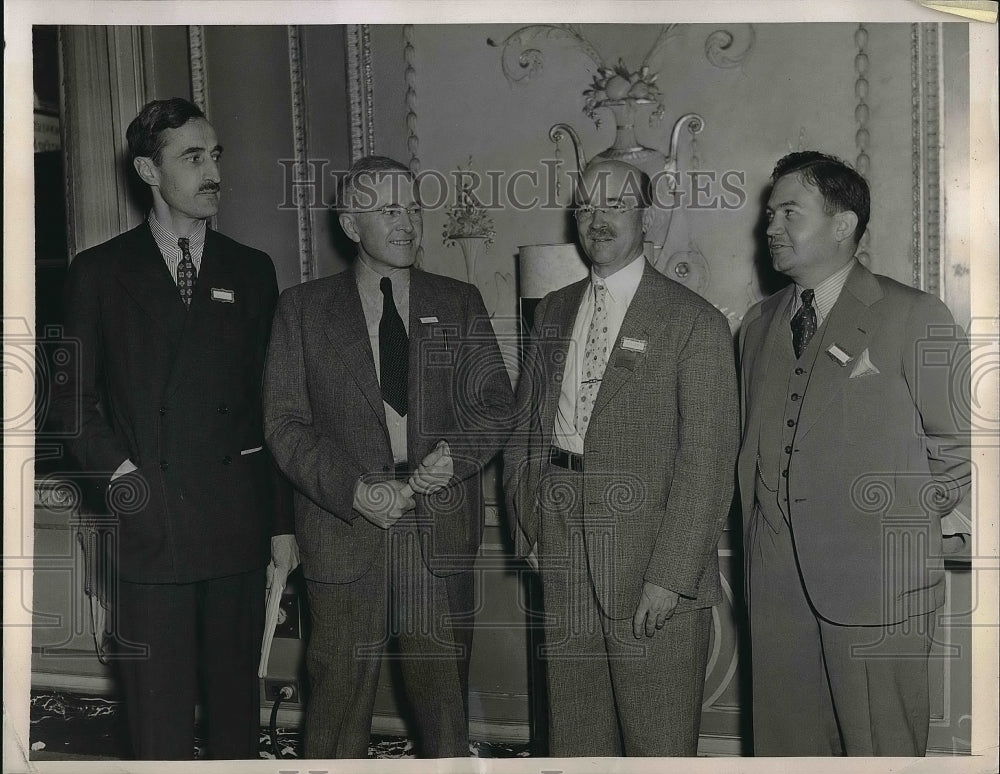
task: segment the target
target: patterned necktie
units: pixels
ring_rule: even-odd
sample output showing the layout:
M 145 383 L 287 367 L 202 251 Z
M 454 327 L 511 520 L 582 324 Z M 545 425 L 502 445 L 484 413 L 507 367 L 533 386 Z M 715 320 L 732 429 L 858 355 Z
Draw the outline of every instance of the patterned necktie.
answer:
M 196 279 L 197 276 L 190 252 L 189 245 L 189 239 L 185 237 L 178 238 L 178 245 L 181 251 L 182 256 L 177 268 L 177 283 L 181 298 L 186 307 L 190 307 L 193 296 Z
M 791 326 L 793 334 L 793 342 L 796 358 L 800 358 L 817 329 L 817 320 L 816 311 L 813 305 L 814 290 L 802 290 L 801 297 L 802 304 L 791 320 Z
M 384 277 L 380 280 L 380 288 L 383 294 L 383 309 L 379 327 L 379 335 L 381 390 L 384 402 L 391 406 L 400 416 L 406 416 L 408 408 L 408 339 L 405 327 L 396 307 L 392 293 L 392 284 L 390 278 Z
M 608 359 L 608 323 L 607 288 L 604 283 L 594 283 L 595 303 L 585 348 L 581 382 L 578 393 L 575 420 L 576 429 L 581 437 L 585 437 L 593 411 L 594 403 L 600 387 Z

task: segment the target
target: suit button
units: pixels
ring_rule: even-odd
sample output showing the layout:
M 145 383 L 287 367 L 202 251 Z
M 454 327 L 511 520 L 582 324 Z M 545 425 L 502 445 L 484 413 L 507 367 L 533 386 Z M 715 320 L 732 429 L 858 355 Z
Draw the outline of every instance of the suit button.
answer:
M 227 405 L 223 403 L 219 405 L 217 410 L 219 414 L 223 414 L 224 415 L 229 413 L 229 409 Z
M 228 455 L 225 455 L 222 460 L 222 464 L 227 465 L 231 464 L 232 462 L 232 457 Z
M 792 419 L 788 419 L 786 425 L 791 428 L 795 426 L 795 420 Z
M 790 455 L 792 451 L 792 447 L 790 445 L 786 445 L 784 448 L 785 453 Z
M 794 372 L 797 375 L 802 375 L 806 372 L 801 367 L 797 367 Z
M 161 406 L 159 409 L 159 414 L 162 416 L 166 415 L 169 409 L 165 406 Z
M 167 470 L 169 467 L 169 463 L 165 460 L 161 460 L 159 464 L 160 469 L 163 470 Z
M 788 471 L 787 469 L 782 471 L 782 477 L 784 478 L 788 478 Z
M 794 393 L 790 396 L 792 401 L 798 401 L 800 397 L 800 395 L 796 393 Z

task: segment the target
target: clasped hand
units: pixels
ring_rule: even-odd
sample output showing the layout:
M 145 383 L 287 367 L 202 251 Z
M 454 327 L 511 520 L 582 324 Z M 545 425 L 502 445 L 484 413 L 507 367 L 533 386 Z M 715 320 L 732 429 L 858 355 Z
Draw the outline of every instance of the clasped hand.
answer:
M 391 480 L 369 483 L 360 480 L 355 488 L 354 508 L 371 523 L 382 529 L 388 529 L 407 513 L 415 508 L 414 494 L 431 494 L 446 487 L 453 476 L 454 466 L 447 441 L 441 440 L 423 460 L 407 481 Z

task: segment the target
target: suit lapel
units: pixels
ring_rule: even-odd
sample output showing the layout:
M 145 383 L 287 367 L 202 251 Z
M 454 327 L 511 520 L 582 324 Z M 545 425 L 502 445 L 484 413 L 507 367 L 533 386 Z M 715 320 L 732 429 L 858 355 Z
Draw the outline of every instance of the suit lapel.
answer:
M 804 435 L 813 427 L 828 405 L 847 383 L 855 360 L 867 347 L 872 336 L 881 324 L 881 317 L 870 308 L 882 295 L 878 282 L 869 270 L 859 264 L 851 272 L 839 297 L 824 324 L 825 329 L 809 380 L 808 387 L 800 418 L 799 434 Z M 826 353 L 834 344 L 852 357 L 852 361 L 843 367 Z
M 592 416 L 596 416 L 608 405 L 623 386 L 634 377 L 641 367 L 642 361 L 649 356 L 649 349 L 653 346 L 658 334 L 667 324 L 662 302 L 665 295 L 657 292 L 656 284 L 660 278 L 651 274 L 656 271 L 648 263 L 644 269 L 642 277 L 624 318 L 616 340 L 609 342 L 609 358 L 595 402 Z M 646 350 L 629 359 L 619 357 L 620 343 L 626 337 L 646 342 Z
M 150 318 L 151 322 L 159 327 L 174 345 L 180 340 L 185 322 L 186 312 L 177 287 L 146 223 L 134 230 L 135 239 L 127 257 L 126 267 L 117 278 L 127 292 Z
M 543 443 L 549 443 L 555 423 L 555 418 L 562 389 L 562 378 L 565 372 L 566 362 L 575 321 L 585 291 L 589 288 L 590 280 L 586 278 L 561 290 L 552 296 L 544 319 L 536 327 L 539 334 L 538 345 L 542 353 L 541 362 L 545 370 L 543 382 L 545 391 L 540 419 L 540 427 L 543 434 Z M 546 335 L 547 329 L 553 329 L 558 333 L 554 338 Z
M 745 345 L 746 352 L 755 354 L 746 374 L 748 392 L 752 384 L 758 390 L 767 389 L 767 377 L 776 347 L 786 345 L 791 347 L 791 330 L 785 323 L 784 311 L 787 307 L 794 292 L 794 284 L 790 284 L 783 290 L 776 293 L 764 301 L 758 318 L 751 323 L 752 329 L 748 330 Z M 760 413 L 761 400 L 748 400 L 750 408 L 746 421 L 746 441 L 752 441 L 752 447 L 755 455 L 761 418 Z
M 382 396 L 374 364 L 374 355 L 369 339 L 367 326 L 353 269 L 348 269 L 340 274 L 331 286 L 331 297 L 328 303 L 316 306 L 317 324 L 322 328 L 370 405 L 388 439 L 388 433 Z

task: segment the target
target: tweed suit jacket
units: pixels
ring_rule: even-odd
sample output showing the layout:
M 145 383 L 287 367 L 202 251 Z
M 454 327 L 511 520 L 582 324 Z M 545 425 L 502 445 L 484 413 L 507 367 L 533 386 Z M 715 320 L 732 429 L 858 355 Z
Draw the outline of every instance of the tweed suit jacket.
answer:
M 273 266 L 267 254 L 243 245 L 208 229 L 200 271 L 190 309 L 186 309 L 146 222 L 138 227 L 78 255 L 71 264 L 67 282 L 65 330 L 72 355 L 67 382 L 53 389 L 53 410 L 57 423 L 72 435 L 66 445 L 103 505 L 106 490 L 115 521 L 118 576 L 126 581 L 149 583 L 185 583 L 261 568 L 268 560 L 270 535 L 292 532 L 291 493 L 264 448 L 260 393 L 265 354 L 278 289 Z M 139 467 L 108 486 L 110 476 L 127 457 Z
M 732 336 L 725 318 L 709 302 L 647 265 L 614 346 L 597 395 L 584 446 L 584 501 L 563 506 L 582 512 L 585 523 L 604 523 L 612 532 L 612 563 L 594 564 L 597 546 L 587 547 L 602 609 L 614 619 L 633 616 L 645 580 L 681 594 L 677 611 L 712 606 L 721 600 L 717 544 L 731 505 L 738 434 L 738 402 Z M 505 488 L 517 552 L 525 556 L 537 540 L 540 519 L 547 518 L 538 487 L 548 459 L 569 339 L 589 278 L 548 294 L 539 304 L 518 387 L 518 427 L 505 453 Z M 645 352 L 622 347 L 624 338 L 645 342 Z
M 266 367 L 264 391 L 265 434 L 276 460 L 294 485 L 296 533 L 306 578 L 323 582 L 349 582 L 362 576 L 382 548 L 385 533 L 353 509 L 353 492 L 360 476 L 369 481 L 393 477 L 393 460 L 382 397 L 354 271 L 349 271 L 289 288 L 279 300 Z M 416 514 L 424 561 L 434 574 L 447 575 L 471 568 L 481 541 L 483 512 L 480 473 L 509 435 L 513 396 L 507 372 L 479 291 L 467 283 L 413 269 L 410 276 L 408 458 L 413 469 L 442 438 L 449 442 L 455 464 L 453 484 L 430 496 L 416 495 Z
M 967 513 L 970 482 L 968 394 L 968 344 L 947 308 L 937 298 L 871 272 L 861 264 L 855 265 L 838 299 L 817 335 L 822 337 L 819 353 L 809 376 L 788 465 L 789 520 L 803 582 L 816 612 L 834 623 L 854 625 L 889 624 L 939 607 L 944 599 L 940 519 L 956 507 Z M 740 337 L 744 429 L 738 472 L 744 527 L 749 533 L 753 511 L 757 453 L 761 430 L 761 396 L 767 391 L 785 392 L 788 376 L 768 368 L 775 347 L 792 345 L 787 318 L 783 315 L 794 291 L 791 285 L 754 306 L 745 317 Z M 852 359 L 842 366 L 828 351 L 834 344 Z M 877 371 L 852 376 L 865 355 Z

